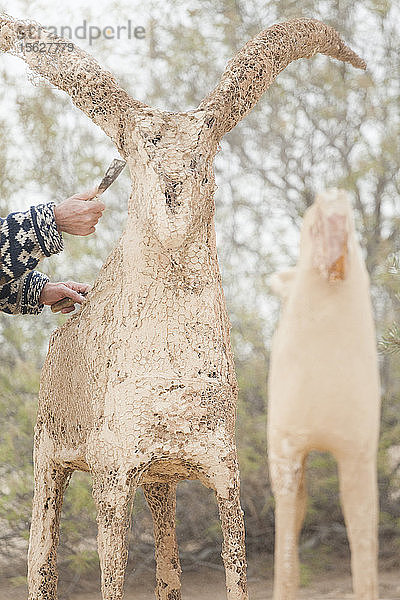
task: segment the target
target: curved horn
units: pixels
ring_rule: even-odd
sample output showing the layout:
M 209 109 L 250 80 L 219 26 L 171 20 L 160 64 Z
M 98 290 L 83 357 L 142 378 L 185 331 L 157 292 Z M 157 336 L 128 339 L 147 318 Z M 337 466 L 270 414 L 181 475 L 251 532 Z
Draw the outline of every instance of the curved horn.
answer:
M 345 44 L 335 29 L 317 20 L 311 19 L 295 19 L 281 24 L 274 25 L 260 33 L 244 45 L 228 63 L 219 83 L 215 88 L 201 103 L 198 108 L 210 113 L 207 123 L 218 139 L 228 132 L 253 108 L 262 95 L 273 82 L 279 73 L 293 61 L 302 58 L 310 58 L 318 52 L 352 64 L 355 68 L 366 69 L 366 63 Z
M 53 35 L 39 24 L 28 21 L 20 21 L 4 13 L 0 13 L 0 51 L 8 52 L 21 58 L 26 62 L 32 71 L 47 79 L 53 85 L 69 94 L 74 104 L 91 118 L 116 144 L 120 151 L 124 152 L 124 120 L 129 112 L 146 106 L 133 98 L 121 88 L 110 72 L 102 68 L 92 56 L 81 49 L 69 40 Z

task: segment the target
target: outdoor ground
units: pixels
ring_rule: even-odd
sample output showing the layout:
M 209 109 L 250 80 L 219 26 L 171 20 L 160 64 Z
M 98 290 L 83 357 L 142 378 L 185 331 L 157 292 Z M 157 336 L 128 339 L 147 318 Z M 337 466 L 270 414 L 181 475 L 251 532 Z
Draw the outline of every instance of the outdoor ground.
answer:
M 208 568 L 203 568 L 197 572 L 191 571 L 182 575 L 182 595 L 184 600 L 226 600 L 224 585 L 224 575 L 222 571 Z M 299 595 L 299 600 L 352 600 L 350 576 L 337 573 L 313 576 L 311 584 L 301 588 Z M 125 595 L 125 600 L 154 600 L 154 575 L 148 571 L 140 574 L 134 573 L 128 576 Z M 100 600 L 101 596 L 96 582 L 81 584 L 77 583 L 62 587 L 64 588 L 59 595 L 59 600 Z M 380 571 L 380 600 L 400 600 L 400 573 L 392 571 Z M 250 600 L 270 600 L 272 596 L 272 581 L 268 579 L 250 577 L 249 582 Z M 11 587 L 0 582 L 0 600 L 26 600 L 26 591 L 24 587 Z

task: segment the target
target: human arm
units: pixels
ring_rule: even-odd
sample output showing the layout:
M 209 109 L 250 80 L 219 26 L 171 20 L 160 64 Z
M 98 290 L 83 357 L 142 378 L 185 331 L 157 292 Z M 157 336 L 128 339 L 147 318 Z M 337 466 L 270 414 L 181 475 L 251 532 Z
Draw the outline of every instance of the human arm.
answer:
M 43 304 L 40 304 L 40 296 L 43 289 L 50 279 L 47 276 L 37 271 L 31 271 L 18 278 L 10 281 L 0 287 L 0 311 L 13 315 L 20 314 L 39 314 L 43 308 Z
M 11 213 L 4 219 L 0 219 L 0 289 L 5 285 L 17 280 L 30 273 L 44 257 L 59 253 L 63 248 L 62 236 L 58 230 L 54 214 L 54 202 L 31 207 L 28 211 Z M 7 296 L 15 293 L 17 287 L 15 285 L 2 291 L 3 296 Z
M 94 197 L 96 189 L 69 197 L 56 207 L 53 203 L 36 206 L 24 212 L 12 213 L 5 219 L 0 219 L 0 311 L 10 314 L 39 314 L 45 304 L 52 304 L 65 295 L 66 290 L 61 288 L 61 284 L 50 284 L 47 276 L 33 270 L 42 258 L 61 251 L 63 247 L 61 231 L 77 235 L 87 235 L 92 233 L 105 207 L 103 203 L 89 201 Z M 53 297 L 56 290 L 54 286 L 59 286 L 57 290 L 60 297 L 49 302 Z M 42 294 L 43 290 L 52 290 L 52 296 Z M 83 297 L 74 296 L 75 302 L 81 302 Z M 62 312 L 71 312 L 72 308 Z M 81 286 L 85 284 L 73 284 Z
M 89 291 L 91 285 L 78 283 L 72 281 L 52 283 L 47 276 L 37 271 L 31 271 L 22 277 L 0 287 L 0 311 L 13 315 L 20 314 L 39 314 L 46 304 L 50 306 L 59 300 L 65 297 L 70 297 L 76 304 L 81 304 L 84 299 L 83 294 Z M 63 313 L 68 313 L 74 311 L 75 305 L 62 310 Z
M 28 211 L 12 213 L 5 219 L 0 219 L 0 286 L 10 282 L 21 277 L 35 268 L 40 260 L 53 254 L 59 253 L 63 248 L 62 232 L 83 236 L 89 235 L 95 231 L 95 226 L 100 218 L 105 207 L 102 202 L 90 200 L 95 196 L 97 188 L 85 192 L 76 194 L 61 202 L 57 207 L 53 202 L 32 207 Z

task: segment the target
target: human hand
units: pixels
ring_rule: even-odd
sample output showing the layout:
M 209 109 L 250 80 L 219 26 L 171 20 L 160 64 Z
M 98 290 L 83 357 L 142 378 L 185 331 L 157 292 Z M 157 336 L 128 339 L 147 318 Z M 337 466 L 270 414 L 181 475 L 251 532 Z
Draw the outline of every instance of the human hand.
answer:
M 66 297 L 70 298 L 75 303 L 80 304 L 84 301 L 84 297 L 81 294 L 87 293 L 91 288 L 91 286 L 87 284 L 78 283 L 71 281 L 64 282 L 52 283 L 50 282 L 46 283 L 42 290 L 39 300 L 40 304 L 52 305 Z M 74 311 L 75 308 L 75 304 L 71 306 L 63 309 L 60 311 L 65 314 Z
M 100 201 L 92 201 L 97 192 L 97 187 L 86 192 L 74 195 L 61 202 L 58 206 L 55 206 L 54 211 L 55 219 L 58 231 L 80 236 L 86 236 L 93 233 L 105 207 L 104 203 Z

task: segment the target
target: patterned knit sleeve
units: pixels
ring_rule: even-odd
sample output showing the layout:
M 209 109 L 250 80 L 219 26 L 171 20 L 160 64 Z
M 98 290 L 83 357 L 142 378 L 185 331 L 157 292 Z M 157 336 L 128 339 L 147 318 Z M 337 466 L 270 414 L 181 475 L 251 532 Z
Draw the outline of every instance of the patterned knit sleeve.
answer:
M 37 271 L 30 271 L 19 279 L 15 279 L 8 283 L 0 287 L 0 311 L 10 314 L 39 314 L 43 308 L 44 305 L 39 302 L 40 295 L 44 286 L 50 280 L 47 276 Z
M 53 254 L 58 253 L 63 249 L 62 237 L 57 228 L 54 215 L 54 202 L 31 207 L 29 211 L 11 213 L 6 219 L 0 219 L 0 290 L 2 297 L 7 292 L 1 288 L 5 285 L 19 279 L 30 272 L 36 267 L 40 260 Z M 12 293 L 15 293 L 15 285 Z

